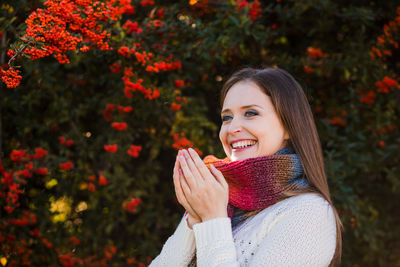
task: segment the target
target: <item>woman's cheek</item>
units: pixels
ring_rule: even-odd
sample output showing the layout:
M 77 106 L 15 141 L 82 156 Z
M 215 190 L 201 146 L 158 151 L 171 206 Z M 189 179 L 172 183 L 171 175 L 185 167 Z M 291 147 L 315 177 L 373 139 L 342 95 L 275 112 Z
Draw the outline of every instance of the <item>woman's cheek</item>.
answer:
M 223 124 L 220 129 L 219 136 L 220 141 L 224 147 L 226 140 L 225 130 L 226 132 L 225 127 Z
M 223 147 L 225 153 L 229 158 L 229 151 L 230 147 L 227 140 L 226 132 L 226 128 L 222 124 L 219 134 L 220 141 Z

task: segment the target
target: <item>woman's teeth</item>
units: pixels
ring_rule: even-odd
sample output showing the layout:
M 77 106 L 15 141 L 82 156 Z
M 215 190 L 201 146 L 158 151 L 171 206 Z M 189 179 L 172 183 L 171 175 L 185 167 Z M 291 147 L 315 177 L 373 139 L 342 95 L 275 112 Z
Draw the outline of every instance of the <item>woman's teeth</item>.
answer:
M 246 141 L 242 141 L 236 142 L 231 145 L 233 147 L 231 148 L 238 149 L 243 148 L 254 145 L 255 143 L 256 145 L 256 141 L 252 140 L 244 140 Z

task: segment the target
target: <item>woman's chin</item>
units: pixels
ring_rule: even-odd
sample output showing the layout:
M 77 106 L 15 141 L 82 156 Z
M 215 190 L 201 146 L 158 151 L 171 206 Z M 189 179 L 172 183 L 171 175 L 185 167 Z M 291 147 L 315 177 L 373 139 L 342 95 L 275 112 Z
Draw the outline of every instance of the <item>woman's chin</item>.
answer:
M 257 157 L 256 155 L 251 155 L 249 154 L 247 155 L 243 153 L 244 154 L 235 155 L 235 153 L 233 153 L 233 155 L 232 153 L 230 157 L 229 157 L 231 161 L 245 160 L 246 159 Z
M 238 149 L 236 152 L 234 149 L 230 151 L 230 154 L 229 159 L 232 161 L 243 160 L 256 157 L 258 156 L 255 152 L 257 151 L 254 146 L 253 146 L 246 149 Z

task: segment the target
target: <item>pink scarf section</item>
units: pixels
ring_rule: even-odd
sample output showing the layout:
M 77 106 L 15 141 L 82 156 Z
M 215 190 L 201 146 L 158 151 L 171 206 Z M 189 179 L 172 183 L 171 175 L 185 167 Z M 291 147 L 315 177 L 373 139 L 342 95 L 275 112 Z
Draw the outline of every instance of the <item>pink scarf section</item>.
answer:
M 282 192 L 290 188 L 301 186 L 307 186 L 307 180 L 303 178 L 303 169 L 297 154 L 291 153 L 292 151 L 286 148 L 273 155 L 234 161 L 230 161 L 226 159 L 221 160 L 211 155 L 204 158 L 204 162 L 208 167 L 211 163 L 223 174 L 229 185 L 229 197 L 228 214 L 232 219 L 234 207 L 247 211 L 262 209 L 269 207 L 279 201 L 282 196 Z

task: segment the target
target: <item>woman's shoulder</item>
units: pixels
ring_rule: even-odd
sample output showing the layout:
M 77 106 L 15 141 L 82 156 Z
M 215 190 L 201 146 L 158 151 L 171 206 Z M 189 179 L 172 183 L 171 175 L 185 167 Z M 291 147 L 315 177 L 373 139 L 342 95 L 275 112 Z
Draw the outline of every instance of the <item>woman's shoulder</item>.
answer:
M 334 219 L 334 213 L 332 207 L 327 200 L 326 200 L 320 195 L 316 193 L 306 193 L 290 197 L 283 200 L 265 209 L 260 213 L 261 217 L 268 217 L 271 219 L 279 217 L 285 217 L 289 215 L 295 215 L 299 217 L 307 217 L 318 216 L 318 217 L 330 220 Z
M 278 232 L 291 232 L 292 235 L 303 233 L 310 231 L 315 234 L 318 233 L 326 238 L 328 236 L 335 240 L 336 232 L 336 221 L 332 206 L 321 196 L 315 193 L 305 193 L 300 195 L 290 197 L 270 206 L 247 220 L 235 230 L 235 234 L 240 232 L 240 236 L 245 235 L 251 236 L 251 232 L 257 233 L 258 238 L 262 239 L 267 236 L 273 231 Z
M 330 205 L 328 201 L 319 194 L 317 193 L 305 193 L 294 196 L 285 199 L 275 204 L 278 206 L 286 206 L 296 208 L 318 207 L 320 206 L 323 207 L 330 207 Z

